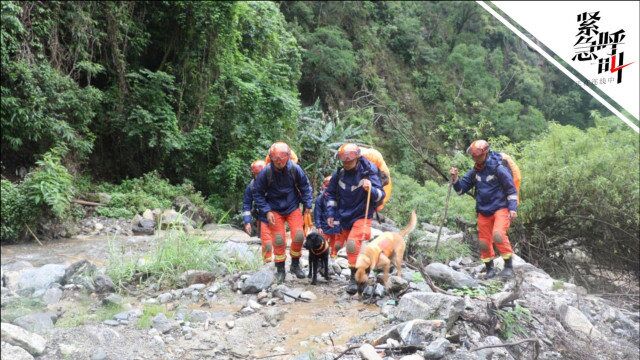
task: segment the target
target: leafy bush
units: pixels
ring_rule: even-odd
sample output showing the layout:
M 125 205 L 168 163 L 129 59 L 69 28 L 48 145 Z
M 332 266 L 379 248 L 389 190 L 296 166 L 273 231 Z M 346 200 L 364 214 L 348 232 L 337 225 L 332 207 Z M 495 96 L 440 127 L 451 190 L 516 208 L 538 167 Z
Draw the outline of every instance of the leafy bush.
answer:
M 529 240 L 534 243 L 530 257 L 536 260 L 548 259 L 554 262 L 562 258 L 567 241 L 572 240 L 573 245 L 586 250 L 596 263 L 610 268 L 640 271 L 638 258 L 639 248 L 638 236 L 640 191 L 638 187 L 640 171 L 638 167 L 639 151 L 638 136 L 628 129 L 615 128 L 616 119 L 603 119 L 594 113 L 596 127 L 583 131 L 571 126 L 551 125 L 548 133 L 538 140 L 525 145 L 520 156 L 520 166 L 523 174 L 522 199 L 519 215 L 529 235 Z
M 74 193 L 73 182 L 73 178 L 62 164 L 60 156 L 55 149 L 43 155 L 43 159 L 36 162 L 38 168 L 34 171 L 28 174 L 25 180 L 21 185 L 24 189 L 28 200 L 37 206 L 41 207 L 45 206 L 49 208 L 57 218 L 63 218 L 68 210 Z
M 60 155 L 55 151 L 46 152 L 42 160 L 37 161 L 38 167 L 27 175 L 24 181 L 16 185 L 7 180 L 2 179 L 1 216 L 2 223 L 1 228 L 0 241 L 18 241 L 23 237 L 28 226 L 33 231 L 37 219 L 50 214 L 59 219 L 63 219 L 69 216 L 70 202 L 74 194 L 73 179 L 67 170 L 61 163 Z
M 509 339 L 516 335 L 526 337 L 528 334 L 526 327 L 533 319 L 528 309 L 517 304 L 513 309 L 496 310 L 495 315 L 500 319 L 500 334 L 503 339 Z
M 439 185 L 433 181 L 428 181 L 422 186 L 417 182 L 411 178 L 392 169 L 393 191 L 391 198 L 383 211 L 385 215 L 393 219 L 402 223 L 406 222 L 412 210 L 416 209 L 419 220 L 426 221 L 435 225 L 440 225 L 444 212 L 444 207 L 447 195 L 447 184 Z M 469 196 L 458 196 L 452 188 L 450 198 L 448 211 L 445 226 L 452 228 L 456 228 L 455 219 L 459 217 L 469 222 L 475 222 L 475 204 L 474 199 Z
M 211 209 L 201 194 L 197 192 L 191 183 L 187 181 L 180 185 L 172 185 L 165 179 L 161 179 L 157 172 L 151 172 L 140 178 L 125 180 L 120 185 L 109 184 L 105 183 L 97 186 L 97 190 L 111 194 L 111 201 L 105 206 L 97 207 L 96 214 L 103 216 L 117 218 L 130 218 L 137 214 L 144 212 L 146 209 L 165 208 L 170 208 L 174 199 L 179 196 L 185 196 L 195 205 L 204 209 L 210 213 L 212 213 Z

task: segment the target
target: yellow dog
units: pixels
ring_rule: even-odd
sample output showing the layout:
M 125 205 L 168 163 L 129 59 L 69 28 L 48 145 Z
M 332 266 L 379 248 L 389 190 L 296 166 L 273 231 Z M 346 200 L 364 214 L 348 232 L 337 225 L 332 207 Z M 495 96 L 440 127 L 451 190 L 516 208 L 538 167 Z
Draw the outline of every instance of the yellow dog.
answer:
M 414 209 L 411 215 L 409 223 L 400 233 L 385 232 L 367 244 L 358 256 L 356 262 L 356 271 L 355 278 L 358 285 L 358 294 L 361 295 L 368 279 L 369 272 L 373 269 L 382 268 L 384 272 L 383 279 L 384 286 L 388 289 L 388 279 L 392 259 L 400 277 L 406 244 L 404 239 L 408 234 L 414 230 L 417 222 L 417 217 Z

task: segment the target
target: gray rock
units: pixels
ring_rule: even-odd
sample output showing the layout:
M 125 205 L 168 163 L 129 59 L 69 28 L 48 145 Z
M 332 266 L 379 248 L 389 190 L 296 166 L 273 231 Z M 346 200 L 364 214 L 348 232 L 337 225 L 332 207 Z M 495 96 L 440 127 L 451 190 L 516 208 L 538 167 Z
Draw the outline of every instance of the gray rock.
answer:
M 211 318 L 211 314 L 207 311 L 201 310 L 193 310 L 189 315 L 189 319 L 194 322 L 204 322 Z
M 105 360 L 107 359 L 107 355 L 104 349 L 100 348 L 98 348 L 93 354 L 91 357 L 91 360 Z
M 141 218 L 137 223 L 132 226 L 132 231 L 134 235 L 153 235 L 155 232 L 156 223 L 155 220 L 151 219 Z
M 108 319 L 103 321 L 103 324 L 111 326 L 116 326 L 120 325 L 121 322 L 120 321 Z
M 99 274 L 94 277 L 93 281 L 94 281 L 95 292 L 99 294 L 112 292 L 115 290 L 115 286 L 112 280 L 109 276 L 103 274 Z
M 110 294 L 101 301 L 105 305 L 120 305 L 124 302 L 123 298 L 120 295 L 114 293 Z
M 37 356 L 42 354 L 46 346 L 46 341 L 42 336 L 29 332 L 22 328 L 8 323 L 0 323 L 0 331 L 2 340 L 10 344 L 21 347 L 27 351 L 32 355 Z
M 426 359 L 422 356 L 416 353 L 416 354 L 409 355 L 401 357 L 400 360 L 422 360 Z
M 243 284 L 241 289 L 242 293 L 247 294 L 251 294 L 258 293 L 263 290 L 268 288 L 273 282 L 275 278 L 273 272 L 268 269 L 262 269 L 262 270 L 250 276 Z
M 56 287 L 51 287 L 45 291 L 42 297 L 43 302 L 47 305 L 52 305 L 58 303 L 62 297 L 63 293 L 63 292 L 60 288 Z
M 432 342 L 425 348 L 424 355 L 425 359 L 439 359 L 445 356 L 448 347 L 450 343 L 447 339 L 443 338 L 438 338 Z
M 251 249 L 251 248 L 247 243 L 239 242 L 228 241 L 222 245 L 219 251 L 220 255 L 225 258 L 246 261 L 253 261 L 257 260 L 257 253 Z
M 17 346 L 12 345 L 3 341 L 1 343 L 1 351 L 3 359 L 20 360 L 32 360 L 35 358 L 31 354 L 22 348 Z
M 399 293 L 405 290 L 406 290 L 409 285 L 409 282 L 403 278 L 396 276 L 390 276 L 389 279 L 389 290 L 388 288 L 389 293 Z
M 362 359 L 369 360 L 382 360 L 382 357 L 379 356 L 376 351 L 374 347 L 370 344 L 363 344 L 357 351 L 360 355 Z
M 497 347 L 493 348 L 488 348 L 476 351 L 478 359 L 505 359 L 511 360 L 513 358 L 505 348 L 501 347 Z M 503 343 L 500 339 L 494 336 L 487 336 L 482 343 L 478 344 L 479 346 L 492 345 L 499 345 Z
M 586 316 L 579 310 L 571 306 L 565 305 L 561 305 L 557 310 L 557 314 L 560 321 L 565 328 L 574 332 L 594 338 L 602 338 L 602 334 L 594 327 Z
M 158 296 L 158 300 L 160 304 L 162 304 L 170 302 L 173 298 L 173 297 L 171 293 L 163 293 Z
M 90 292 L 93 292 L 95 289 L 95 285 L 93 279 L 97 274 L 97 267 L 90 262 L 86 260 L 81 260 L 70 265 L 66 270 L 61 284 L 63 285 L 72 284 L 81 285 Z
M 22 270 L 20 274 L 20 277 L 17 283 L 17 289 L 21 290 L 32 291 L 48 288 L 52 283 L 61 283 L 65 274 L 66 266 L 61 264 L 48 264 L 41 267 Z
M 470 288 L 478 288 L 478 282 L 470 276 L 464 273 L 456 271 L 446 265 L 439 263 L 431 263 L 426 268 L 426 273 L 435 281 L 441 282 L 455 288 L 461 288 L 465 287 Z
M 398 341 L 406 345 L 420 345 L 425 342 L 429 342 L 444 336 L 446 331 L 446 323 L 442 320 L 429 320 L 415 319 L 396 325 L 374 341 L 375 344 L 381 344 L 386 342 L 390 339 Z
M 398 320 L 405 321 L 416 319 L 443 319 L 447 324 L 447 329 L 450 329 L 454 322 L 457 320 L 464 309 L 465 303 L 464 298 L 437 293 L 419 292 L 414 292 L 403 296 L 393 314 Z
M 265 319 L 265 321 L 271 325 L 271 326 L 275 326 L 276 324 L 284 319 L 286 312 L 287 311 L 279 307 L 270 307 L 265 311 L 263 315 Z
M 57 318 L 56 314 L 52 313 L 34 313 L 16 318 L 12 323 L 28 331 L 33 332 L 39 334 L 45 334 L 49 332 L 54 328 L 54 324 L 53 320 Z
M 166 318 L 165 314 L 164 313 L 160 313 L 157 315 L 152 319 L 153 327 L 161 333 L 163 334 L 169 332 L 175 328 L 175 324 L 174 324 Z

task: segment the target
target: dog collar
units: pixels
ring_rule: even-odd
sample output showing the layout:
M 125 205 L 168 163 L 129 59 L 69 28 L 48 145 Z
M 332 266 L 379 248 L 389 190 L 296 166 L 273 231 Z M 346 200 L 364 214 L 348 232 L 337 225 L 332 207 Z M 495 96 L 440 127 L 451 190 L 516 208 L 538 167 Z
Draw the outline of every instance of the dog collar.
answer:
M 314 255 L 319 255 L 323 253 L 328 249 L 329 245 L 327 241 L 328 240 L 324 240 L 321 247 L 317 251 L 314 249 L 311 250 Z

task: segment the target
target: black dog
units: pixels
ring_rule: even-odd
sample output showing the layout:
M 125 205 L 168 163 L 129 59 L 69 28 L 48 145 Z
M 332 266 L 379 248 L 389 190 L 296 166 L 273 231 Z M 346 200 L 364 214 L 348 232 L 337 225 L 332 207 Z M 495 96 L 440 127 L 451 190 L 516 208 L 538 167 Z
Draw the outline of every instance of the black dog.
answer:
M 328 242 L 319 234 L 315 232 L 312 232 L 308 234 L 304 243 L 304 248 L 309 251 L 309 272 L 308 277 L 312 279 L 311 284 L 315 285 L 317 281 L 317 275 L 320 265 L 324 271 L 321 275 L 327 280 L 329 280 L 328 269 L 328 263 L 330 250 Z

